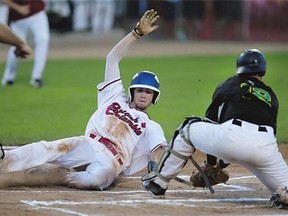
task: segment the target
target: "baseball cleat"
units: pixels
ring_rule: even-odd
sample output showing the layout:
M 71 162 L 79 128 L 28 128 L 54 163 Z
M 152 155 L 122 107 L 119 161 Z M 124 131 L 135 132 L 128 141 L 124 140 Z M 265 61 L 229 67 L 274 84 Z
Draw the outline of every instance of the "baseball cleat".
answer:
M 8 81 L 2 80 L 1 82 L 2 86 L 11 86 L 15 83 L 14 82 L 13 80 L 6 80 Z
M 0 142 L 0 162 L 4 159 L 5 153 L 2 145 Z
M 143 188 L 151 194 L 154 198 L 158 198 L 163 199 L 165 198 L 165 193 L 167 189 L 162 188 L 161 186 L 157 184 L 153 181 L 144 181 L 142 184 Z
M 43 81 L 40 79 L 32 79 L 31 81 L 30 79 L 30 83 L 33 87 L 37 88 L 41 88 L 43 85 Z
M 279 209 L 288 209 L 288 204 L 285 203 L 281 201 L 281 200 L 278 194 L 276 193 L 272 195 L 272 196 L 266 205 L 266 206 L 270 208 L 275 207 Z

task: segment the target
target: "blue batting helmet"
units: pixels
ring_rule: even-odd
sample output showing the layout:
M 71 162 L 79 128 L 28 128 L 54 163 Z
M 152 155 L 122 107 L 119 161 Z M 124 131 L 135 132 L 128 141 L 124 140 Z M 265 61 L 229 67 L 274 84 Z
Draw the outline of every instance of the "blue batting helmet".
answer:
M 160 84 L 157 75 L 152 72 L 148 71 L 139 71 L 141 72 L 137 72 L 132 79 L 128 90 L 129 92 L 130 101 L 134 100 L 133 99 L 134 93 L 133 89 L 136 88 L 145 88 L 150 89 L 154 91 L 154 95 L 152 101 L 153 104 L 156 104 L 158 101 L 160 97 Z

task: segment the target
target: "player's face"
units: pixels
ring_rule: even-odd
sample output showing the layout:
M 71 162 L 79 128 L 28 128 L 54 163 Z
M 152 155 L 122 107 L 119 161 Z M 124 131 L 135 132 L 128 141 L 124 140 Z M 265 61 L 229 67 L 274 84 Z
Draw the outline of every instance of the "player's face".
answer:
M 132 102 L 135 107 L 139 109 L 144 111 L 149 107 L 152 102 L 152 100 L 154 95 L 154 91 L 150 89 L 144 88 L 135 88 L 134 93 L 133 101 Z

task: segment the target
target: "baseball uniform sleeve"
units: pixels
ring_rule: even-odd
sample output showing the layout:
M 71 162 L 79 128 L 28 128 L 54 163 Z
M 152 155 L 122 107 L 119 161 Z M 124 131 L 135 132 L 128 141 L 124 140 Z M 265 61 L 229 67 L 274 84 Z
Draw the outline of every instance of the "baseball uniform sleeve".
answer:
M 115 46 L 108 54 L 106 57 L 105 76 L 105 82 L 110 82 L 116 80 L 120 78 L 120 74 L 119 63 L 120 61 L 124 56 L 129 47 L 136 41 L 136 39 L 133 34 L 132 32 L 131 32 L 118 43 Z
M 143 138 L 141 138 L 135 147 L 131 161 L 130 166 L 124 171 L 124 175 L 131 175 L 145 168 L 147 165 L 150 159 L 150 155 L 152 151 L 156 150 L 158 147 L 167 145 L 166 139 L 164 135 L 164 133 L 160 125 L 155 122 L 151 120 L 147 124 L 147 128 L 150 128 L 149 129 Z

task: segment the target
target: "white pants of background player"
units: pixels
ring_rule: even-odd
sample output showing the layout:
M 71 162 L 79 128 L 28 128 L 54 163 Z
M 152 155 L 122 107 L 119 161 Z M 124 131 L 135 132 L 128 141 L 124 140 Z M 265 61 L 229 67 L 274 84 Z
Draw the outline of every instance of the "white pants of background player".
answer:
M 114 22 L 115 12 L 115 4 L 114 0 L 104 0 L 106 1 L 100 0 L 94 0 L 93 2 L 92 17 L 92 21 L 91 25 L 93 34 L 98 35 L 104 34 L 109 32 L 112 30 Z
M 29 33 L 31 32 L 33 37 L 34 45 L 34 63 L 32 72 L 31 79 L 42 79 L 43 72 L 45 67 L 47 54 L 48 52 L 50 36 L 49 25 L 47 16 L 44 10 L 30 17 L 15 21 L 10 24 L 11 29 L 20 37 L 25 40 L 27 39 Z M 15 47 L 11 47 L 8 52 L 5 71 L 3 76 L 2 83 L 4 83 L 7 81 L 14 81 L 16 76 L 19 61 L 14 54 Z
M 7 24 L 8 14 L 9 9 L 7 5 L 2 3 L 0 3 L 0 23 Z
M 189 129 L 189 136 L 186 132 L 186 137 L 190 137 L 190 140 L 195 147 L 202 152 L 212 155 L 224 160 L 226 162 L 231 162 L 238 163 L 252 172 L 268 189 L 271 193 L 275 193 L 278 187 L 288 186 L 288 167 L 281 154 L 278 149 L 275 137 L 273 133 L 273 128 L 268 126 L 264 126 L 268 132 L 258 131 L 259 126 L 257 125 L 242 121 L 242 127 L 232 124 L 232 119 L 222 124 L 216 124 L 205 122 L 198 122 L 192 123 Z M 174 177 L 179 173 L 183 164 L 183 160 L 171 154 L 166 160 L 160 174 L 167 177 L 167 176 Z M 174 143 L 173 150 L 185 156 L 190 156 L 195 148 L 188 144 L 178 135 Z M 159 184 L 165 189 L 169 184 L 158 178 L 154 181 Z
M 91 0 L 73 0 L 74 9 L 73 18 L 73 30 L 76 31 L 87 31 L 90 27 L 90 19 L 89 21 L 91 6 L 92 5 L 90 1 Z
M 17 171 L 21 171 L 48 163 L 55 164 L 67 168 L 71 168 L 89 164 L 85 171 L 75 172 L 71 172 L 66 176 L 66 180 L 69 185 L 76 188 L 86 188 L 103 189 L 109 186 L 120 173 L 123 169 L 123 165 L 121 165 L 116 158 L 110 151 L 108 148 L 98 141 L 87 136 L 81 136 L 77 137 L 72 137 L 49 142 L 43 141 L 28 144 L 5 152 L 5 156 L 3 160 L 0 164 L 0 173 Z

